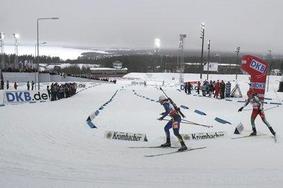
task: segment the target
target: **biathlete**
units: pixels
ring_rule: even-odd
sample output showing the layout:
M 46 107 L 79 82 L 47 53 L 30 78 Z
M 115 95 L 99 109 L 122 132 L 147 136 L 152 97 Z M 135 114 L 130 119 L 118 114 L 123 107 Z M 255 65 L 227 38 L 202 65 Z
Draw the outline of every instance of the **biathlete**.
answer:
M 178 112 L 171 103 L 169 99 L 162 95 L 159 98 L 159 103 L 164 106 L 165 112 L 161 113 L 162 116 L 157 120 L 163 120 L 168 114 L 171 118 L 171 120 L 165 125 L 164 129 L 166 136 L 166 142 L 160 146 L 163 147 L 171 147 L 170 133 L 169 129 L 173 128 L 174 135 L 177 137 L 181 145 L 181 146 L 178 150 L 178 151 L 182 151 L 187 150 L 187 147 L 184 142 L 182 137 L 179 132 L 180 127 L 181 117 Z
M 245 105 L 238 109 L 238 112 L 241 112 L 244 108 L 245 107 L 250 103 L 251 103 L 253 108 L 251 116 L 251 120 L 252 130 L 253 132 L 249 135 L 252 136 L 256 136 L 257 134 L 256 128 L 255 125 L 255 117 L 256 119 L 257 115 L 261 115 L 260 116 L 262 120 L 269 129 L 272 134 L 272 135 L 276 136 L 276 133 L 270 125 L 268 121 L 266 120 L 265 115 L 263 109 L 263 104 L 262 102 L 255 91 L 251 89 L 249 89 L 247 93 L 248 97 L 247 101 L 246 101 Z

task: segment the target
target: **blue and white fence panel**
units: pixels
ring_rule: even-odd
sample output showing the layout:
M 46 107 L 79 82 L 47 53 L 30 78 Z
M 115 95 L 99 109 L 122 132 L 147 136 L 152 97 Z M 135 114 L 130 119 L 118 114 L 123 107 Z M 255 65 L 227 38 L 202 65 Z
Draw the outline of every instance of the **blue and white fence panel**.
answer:
M 117 90 L 108 101 L 106 101 L 103 105 L 99 107 L 99 109 L 95 111 L 91 114 L 88 117 L 86 121 L 87 123 L 90 127 L 91 128 L 97 128 L 97 126 L 92 122 L 95 118 L 96 117 L 100 114 L 100 110 L 101 112 L 104 108 L 105 107 L 111 102 L 112 102 L 112 101 L 118 92 L 118 90 Z

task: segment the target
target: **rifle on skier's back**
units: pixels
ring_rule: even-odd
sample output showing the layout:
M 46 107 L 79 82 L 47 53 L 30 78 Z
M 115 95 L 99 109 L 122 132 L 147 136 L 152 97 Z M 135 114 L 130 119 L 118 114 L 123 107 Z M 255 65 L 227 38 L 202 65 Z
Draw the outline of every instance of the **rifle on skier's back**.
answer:
M 185 118 L 185 116 L 181 111 L 179 107 L 175 104 L 173 100 L 169 97 L 167 95 L 161 87 L 160 88 L 160 89 L 163 93 L 169 100 L 171 104 L 172 104 L 175 110 L 184 118 Z

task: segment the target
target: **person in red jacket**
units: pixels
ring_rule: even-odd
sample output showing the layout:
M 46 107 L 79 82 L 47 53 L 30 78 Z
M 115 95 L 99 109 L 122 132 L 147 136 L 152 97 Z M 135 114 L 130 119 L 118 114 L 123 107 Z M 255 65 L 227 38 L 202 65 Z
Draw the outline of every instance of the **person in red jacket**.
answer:
M 219 98 L 220 88 L 220 84 L 218 79 L 217 81 L 214 88 L 215 90 L 214 94 L 214 98 Z
M 267 126 L 274 137 L 276 136 L 276 133 L 270 125 L 268 121 L 266 120 L 265 115 L 263 109 L 263 104 L 262 102 L 255 91 L 251 89 L 247 91 L 248 98 L 245 104 L 245 105 L 240 108 L 239 108 L 238 112 L 241 112 L 245 106 L 246 107 L 250 102 L 252 104 L 253 108 L 251 116 L 251 123 L 253 132 L 249 135 L 252 136 L 256 136 L 257 134 L 256 128 L 255 125 L 255 117 L 256 119 L 257 115 L 261 115 L 260 116 L 262 120 L 266 125 Z

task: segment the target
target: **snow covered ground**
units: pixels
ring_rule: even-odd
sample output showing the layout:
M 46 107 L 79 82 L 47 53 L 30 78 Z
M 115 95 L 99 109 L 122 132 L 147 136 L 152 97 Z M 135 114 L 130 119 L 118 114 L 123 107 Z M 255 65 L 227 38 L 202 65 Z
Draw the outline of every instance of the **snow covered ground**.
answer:
M 152 73 L 144 74 L 132 73 L 127 75 L 125 79 L 118 80 L 117 84 L 100 84 L 82 91 L 70 98 L 52 102 L 14 105 L 7 105 L 0 107 L 0 187 L 94 187 L 117 187 L 121 188 L 130 187 L 230 187 L 281 187 L 283 183 L 283 151 L 282 142 L 275 143 L 268 130 L 258 116 L 256 123 L 258 131 L 267 135 L 242 139 L 232 139 L 235 126 L 242 122 L 247 135 L 251 129 L 250 124 L 250 110 L 237 112 L 238 108 L 242 106 L 241 99 L 235 98 L 229 101 L 191 95 L 178 91 L 178 85 L 179 75 L 166 73 L 156 74 Z M 157 120 L 164 107 L 155 101 L 162 94 L 158 87 L 163 84 L 164 91 L 178 104 L 190 107 L 182 110 L 187 120 L 213 126 L 212 129 L 190 124 L 181 124 L 181 134 L 204 132 L 226 131 L 226 135 L 215 139 L 197 140 L 186 140 L 188 147 L 208 146 L 205 149 L 150 158 L 143 155 L 173 151 L 177 149 L 142 148 L 136 149 L 128 147 L 135 146 L 152 146 L 159 145 L 165 141 L 163 128 L 166 122 Z M 277 106 L 269 102 L 282 102 L 283 94 L 275 92 L 278 88 L 280 77 L 270 77 L 270 85 L 266 97 L 271 98 L 265 106 L 267 119 L 279 136 L 283 134 L 283 126 L 282 105 Z M 134 142 L 105 139 L 105 131 L 116 131 L 146 134 L 148 142 Z M 242 92 L 246 93 L 248 86 L 248 76 L 242 75 L 237 78 Z M 98 110 L 100 114 L 92 121 L 98 128 L 93 130 L 87 125 L 86 120 L 88 116 Z M 209 79 L 230 80 L 234 86 L 235 75 L 211 75 Z M 199 75 L 189 74 L 184 74 L 184 80 L 198 80 Z M 229 121 L 232 124 L 224 124 L 214 121 L 216 117 Z M 194 113 L 195 109 L 204 112 L 207 116 Z M 173 135 L 174 146 L 180 146 Z M 132 85 L 131 83 L 142 83 L 147 81 L 147 86 L 140 84 Z M 113 100 L 109 100 L 118 89 L 118 91 Z

